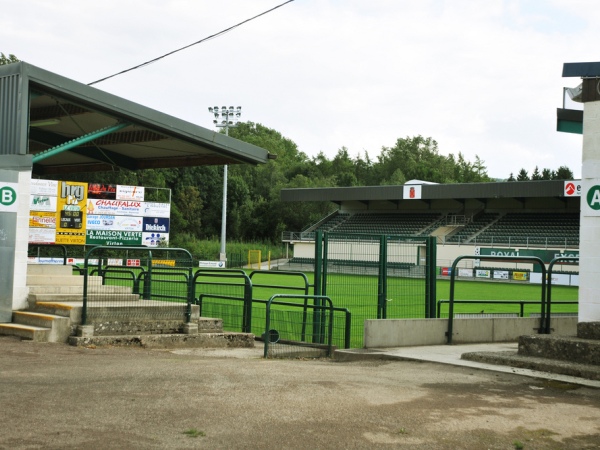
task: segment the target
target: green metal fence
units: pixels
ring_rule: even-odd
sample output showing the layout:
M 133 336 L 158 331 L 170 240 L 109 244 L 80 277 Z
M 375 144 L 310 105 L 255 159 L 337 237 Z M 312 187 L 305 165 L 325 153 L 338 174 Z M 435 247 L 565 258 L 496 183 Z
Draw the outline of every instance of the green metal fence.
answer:
M 193 260 L 188 250 L 169 248 L 116 247 L 99 246 L 91 249 L 86 254 L 82 274 L 84 278 L 83 293 L 82 324 L 97 323 L 105 323 L 104 327 L 111 327 L 110 323 L 124 322 L 133 323 L 136 319 L 152 317 L 156 321 L 164 321 L 164 328 L 154 332 L 174 332 L 182 323 L 189 322 L 191 314 L 191 281 L 193 270 Z M 137 331 L 132 328 L 131 332 Z
M 331 357 L 333 350 L 334 328 L 334 308 L 331 299 L 325 296 L 317 296 L 285 294 L 275 294 L 266 303 L 266 318 L 262 337 L 264 344 L 264 357 Z
M 315 294 L 329 296 L 336 307 L 347 308 L 352 314 L 352 347 L 363 347 L 364 320 L 369 319 L 404 318 L 426 318 L 435 317 L 436 309 L 436 238 L 357 234 L 325 233 L 316 232 L 315 250 Z

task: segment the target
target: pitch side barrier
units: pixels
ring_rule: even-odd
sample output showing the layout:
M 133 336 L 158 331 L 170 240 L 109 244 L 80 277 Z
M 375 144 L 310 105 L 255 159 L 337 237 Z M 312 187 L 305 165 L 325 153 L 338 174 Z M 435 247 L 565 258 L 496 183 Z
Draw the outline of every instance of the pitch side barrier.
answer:
M 546 328 L 546 286 L 547 272 L 545 264 L 541 258 L 534 256 L 497 256 L 485 255 L 481 256 L 463 255 L 456 258 L 453 263 L 451 268 L 450 289 L 448 320 L 447 339 L 447 344 L 452 344 L 454 312 L 454 298 L 456 269 L 458 262 L 465 259 L 493 261 L 518 261 L 535 263 L 539 265 L 542 273 L 541 298 L 540 326 L 538 330 L 539 334 L 549 333 L 549 328 Z
M 544 331 L 546 334 L 550 334 L 551 311 L 552 295 L 552 270 L 555 264 L 559 262 L 565 262 L 579 263 L 579 257 L 556 257 L 549 263 L 548 270 L 547 300 L 547 313 L 546 322 L 544 327 Z M 557 304 L 563 302 L 556 302 Z
M 265 331 L 263 335 L 264 345 L 264 356 L 266 359 L 269 355 L 269 347 L 279 344 L 286 344 L 288 347 L 285 352 L 291 356 L 289 345 L 293 345 L 299 347 L 307 347 L 325 349 L 327 358 L 332 355 L 333 345 L 333 333 L 334 311 L 333 303 L 329 297 L 320 295 L 306 296 L 307 295 L 274 294 L 266 303 L 266 310 Z M 317 332 L 312 335 L 311 342 L 305 342 L 304 338 L 299 341 L 293 340 L 288 340 L 282 341 L 281 336 L 279 331 L 272 327 L 272 309 L 274 304 L 283 306 L 287 309 L 297 307 L 302 307 L 306 306 L 315 312 L 314 317 L 318 317 L 319 323 L 317 327 L 312 328 Z M 303 303 L 284 302 L 277 299 L 303 300 Z M 285 325 L 285 320 L 280 318 L 278 321 L 280 325 Z M 291 318 L 289 325 L 293 326 L 296 321 Z M 308 304 L 307 299 L 312 299 L 314 304 Z M 351 328 L 345 327 L 347 331 Z
M 83 289 L 82 325 L 86 325 L 91 310 L 95 316 L 110 309 L 111 316 L 130 319 L 140 310 L 140 306 L 160 307 L 165 316 L 175 320 L 181 318 L 188 324 L 191 318 L 193 258 L 189 251 L 179 248 L 154 248 L 135 246 L 95 246 L 85 254 L 83 273 L 84 278 Z M 101 263 L 110 259 L 118 259 L 123 251 L 127 253 L 127 258 L 137 263 L 141 271 L 136 278 L 134 268 L 123 266 L 105 266 Z M 106 285 L 106 281 L 112 280 L 111 289 L 103 291 L 101 295 L 94 290 L 90 283 L 92 273 L 102 276 L 102 285 Z M 170 271 L 164 267 L 164 260 L 172 261 L 174 269 Z M 130 279 L 133 286 L 126 286 Z M 96 261 L 93 265 L 89 261 Z
M 28 249 L 28 257 L 32 257 L 43 258 L 49 258 L 53 259 L 62 260 L 62 265 L 67 265 L 67 246 L 60 244 L 29 244 Z M 55 252 L 60 254 L 58 256 L 54 256 Z

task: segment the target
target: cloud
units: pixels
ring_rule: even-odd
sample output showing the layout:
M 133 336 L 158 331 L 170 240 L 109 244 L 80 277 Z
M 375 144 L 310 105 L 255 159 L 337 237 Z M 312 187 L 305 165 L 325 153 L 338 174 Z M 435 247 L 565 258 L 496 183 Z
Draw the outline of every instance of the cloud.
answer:
M 595 8 L 594 0 L 563 1 L 493 0 L 483 3 L 470 0 L 430 0 L 415 2 L 384 0 L 298 0 L 213 40 L 192 47 L 146 67 L 103 82 L 96 87 L 209 128 L 213 124 L 206 107 L 214 105 L 242 105 L 242 118 L 273 128 L 298 144 L 300 150 L 312 157 L 321 151 L 331 158 L 345 145 L 352 156 L 367 151 L 375 159 L 382 146 L 391 146 L 398 138 L 420 134 L 437 140 L 441 153 L 462 153 L 471 161 L 478 154 L 487 164 L 490 176 L 505 177 L 520 170 L 566 165 L 580 175 L 581 138 L 555 132 L 555 110 L 562 105 L 562 87 L 577 85 L 579 80 L 561 78 L 563 62 L 595 60 L 585 43 L 598 41 L 600 33 L 588 12 Z M 86 83 L 130 67 L 206 37 L 279 4 L 270 0 L 203 2 L 189 0 L 163 1 L 46 2 L 27 0 L 3 7 L 2 52 L 12 53 L 33 64 Z

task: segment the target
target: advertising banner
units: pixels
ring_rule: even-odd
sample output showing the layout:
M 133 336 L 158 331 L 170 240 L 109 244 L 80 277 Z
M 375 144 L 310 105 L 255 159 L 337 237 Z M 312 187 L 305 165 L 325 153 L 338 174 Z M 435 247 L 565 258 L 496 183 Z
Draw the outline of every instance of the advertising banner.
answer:
M 441 270 L 441 275 L 446 276 L 451 276 L 452 269 L 448 267 L 442 267 Z
M 522 281 L 526 281 L 528 278 L 528 272 L 516 272 L 516 271 L 512 273 L 512 276 L 514 280 Z
M 40 228 L 49 228 L 56 229 L 56 212 L 30 212 L 29 221 L 29 227 Z
M 43 196 L 52 196 L 56 197 L 58 189 L 58 181 L 54 180 L 31 179 L 30 190 L 30 194 L 34 195 Z
M 144 187 L 134 186 L 117 185 L 116 194 L 116 200 L 125 200 L 144 201 Z
M 570 180 L 568 181 L 564 181 L 564 196 L 569 197 L 581 196 L 581 180 Z
M 421 192 L 422 186 L 420 185 L 404 185 L 403 188 L 403 199 L 421 199 Z
M 142 202 L 138 201 L 115 200 L 101 199 L 90 199 L 87 203 L 87 214 L 114 215 L 142 216 Z
M 473 271 L 472 269 L 460 268 L 458 270 L 458 276 L 461 277 L 473 277 Z
M 87 230 L 86 241 L 88 245 L 121 246 L 142 245 L 142 233 L 133 231 L 105 230 Z
M 493 278 L 496 279 L 501 279 L 508 280 L 509 278 L 509 273 L 508 271 L 504 271 L 494 270 L 493 273 Z
M 34 244 L 54 244 L 56 239 L 56 229 L 38 228 L 29 228 L 29 235 L 28 242 Z
M 90 183 L 88 186 L 88 198 L 95 199 L 110 199 L 114 200 L 116 197 L 116 186 L 112 184 Z
M 56 213 L 57 209 L 57 199 L 56 192 L 53 196 L 45 195 L 30 195 L 30 200 L 29 207 L 30 211 L 36 211 L 49 212 Z
M 166 218 L 170 217 L 170 203 L 147 202 L 143 202 L 143 216 L 152 217 L 166 217 Z
M 87 183 L 61 181 L 58 186 L 57 207 L 56 238 L 56 244 L 81 245 L 86 245 L 86 231 L 85 212 L 87 196 Z
M 142 217 L 106 215 L 95 215 L 87 214 L 87 229 L 100 230 L 138 231 L 142 231 Z
M 150 233 L 159 233 L 163 234 L 169 232 L 169 218 L 149 217 L 143 217 L 143 229 L 142 231 Z
M 223 261 L 199 261 L 199 267 L 204 268 L 225 268 L 225 262 Z
M 167 244 L 169 239 L 169 233 L 152 233 L 142 232 L 142 244 L 147 246 L 154 247 Z
M 532 256 L 539 257 L 544 263 L 548 263 L 553 259 L 557 257 L 579 257 L 579 250 L 562 251 L 556 250 L 532 249 L 495 248 L 490 248 L 478 247 L 476 250 L 477 254 L 483 256 L 507 256 L 511 257 L 526 256 Z M 515 262 L 519 262 L 516 259 Z
M 490 270 L 478 269 L 475 272 L 475 277 L 480 278 L 490 278 L 491 272 Z

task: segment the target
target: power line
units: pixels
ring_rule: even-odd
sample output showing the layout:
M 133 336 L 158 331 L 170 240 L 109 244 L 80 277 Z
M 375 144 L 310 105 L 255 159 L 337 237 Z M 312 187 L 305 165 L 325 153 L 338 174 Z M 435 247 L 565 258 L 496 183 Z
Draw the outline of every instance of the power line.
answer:
M 269 13 L 294 1 L 295 0 L 288 0 L 281 4 L 232 26 L 217 33 L 185 46 L 162 55 L 158 57 L 135 66 L 121 71 L 87 84 L 91 86 L 93 85 L 117 76 L 126 73 L 153 63 L 168 56 L 209 40 L 216 38 L 234 29 L 251 21 Z

